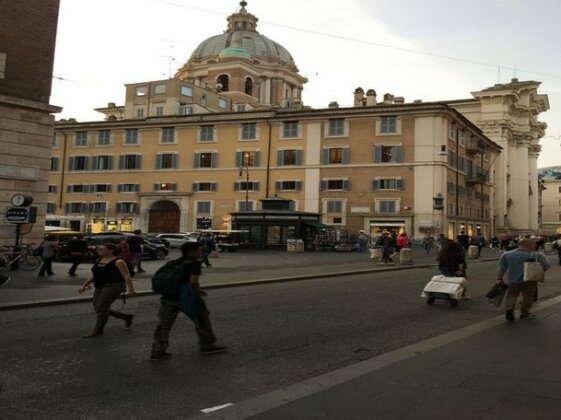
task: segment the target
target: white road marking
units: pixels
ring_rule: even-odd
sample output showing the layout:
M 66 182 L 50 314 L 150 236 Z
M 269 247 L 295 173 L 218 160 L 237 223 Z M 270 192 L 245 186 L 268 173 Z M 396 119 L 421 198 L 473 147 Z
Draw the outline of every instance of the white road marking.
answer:
M 233 405 L 232 403 L 227 403 L 225 404 L 208 408 L 204 409 L 201 409 L 200 411 L 206 414 L 206 413 L 210 413 Z

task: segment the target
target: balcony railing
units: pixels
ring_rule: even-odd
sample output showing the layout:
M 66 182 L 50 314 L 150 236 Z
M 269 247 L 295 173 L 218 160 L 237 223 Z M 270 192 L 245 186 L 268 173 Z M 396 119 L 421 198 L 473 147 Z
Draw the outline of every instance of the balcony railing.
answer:
M 466 183 L 475 184 L 483 184 L 487 182 L 487 177 L 484 173 L 480 172 L 478 172 L 468 173 L 466 176 Z
M 484 152 L 484 146 L 481 141 L 471 139 L 466 141 L 465 148 L 466 148 L 466 152 L 473 155 L 476 154 L 480 154 Z

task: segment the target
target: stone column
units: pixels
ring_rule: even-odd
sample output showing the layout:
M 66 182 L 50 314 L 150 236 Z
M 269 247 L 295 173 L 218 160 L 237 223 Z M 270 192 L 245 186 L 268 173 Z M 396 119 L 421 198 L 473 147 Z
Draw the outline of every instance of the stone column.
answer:
M 538 214 L 539 208 L 539 194 L 537 162 L 540 150 L 540 146 L 536 145 L 532 145 L 529 149 L 529 184 L 533 193 L 529 198 L 529 226 L 532 231 L 537 232 L 539 228 Z
M 270 104 L 271 102 L 271 80 L 270 78 L 266 78 L 265 81 L 264 85 L 265 85 L 264 99 L 264 103 L 266 104 Z
M 509 194 L 512 201 L 511 211 L 509 211 L 509 217 L 513 229 L 518 230 L 530 230 L 529 222 L 530 218 L 528 202 L 529 190 L 529 168 L 528 149 L 529 143 L 526 139 L 518 137 L 516 140 L 516 146 L 513 150 L 513 157 L 510 169 L 511 176 L 509 188 Z

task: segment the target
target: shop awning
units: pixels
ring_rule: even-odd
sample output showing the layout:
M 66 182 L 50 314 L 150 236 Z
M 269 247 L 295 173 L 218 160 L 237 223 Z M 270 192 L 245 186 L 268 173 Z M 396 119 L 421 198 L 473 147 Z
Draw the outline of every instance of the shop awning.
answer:
M 381 222 L 371 221 L 370 224 L 370 226 L 386 227 L 397 227 L 406 226 L 405 222 L 401 221 L 391 222 Z
M 310 226 L 314 227 L 318 229 L 323 229 L 332 228 L 332 226 L 326 225 L 318 221 L 304 221 L 304 223 Z

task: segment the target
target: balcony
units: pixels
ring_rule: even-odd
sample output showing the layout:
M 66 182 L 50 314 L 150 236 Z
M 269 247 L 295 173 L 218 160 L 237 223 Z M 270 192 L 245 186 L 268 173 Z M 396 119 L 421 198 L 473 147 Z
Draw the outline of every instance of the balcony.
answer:
M 487 182 L 487 178 L 485 174 L 481 172 L 469 172 L 466 176 L 466 183 L 471 184 L 484 184 Z
M 475 155 L 484 153 L 484 146 L 482 142 L 474 139 L 468 139 L 470 140 L 466 141 L 465 148 L 467 153 L 473 155 Z

